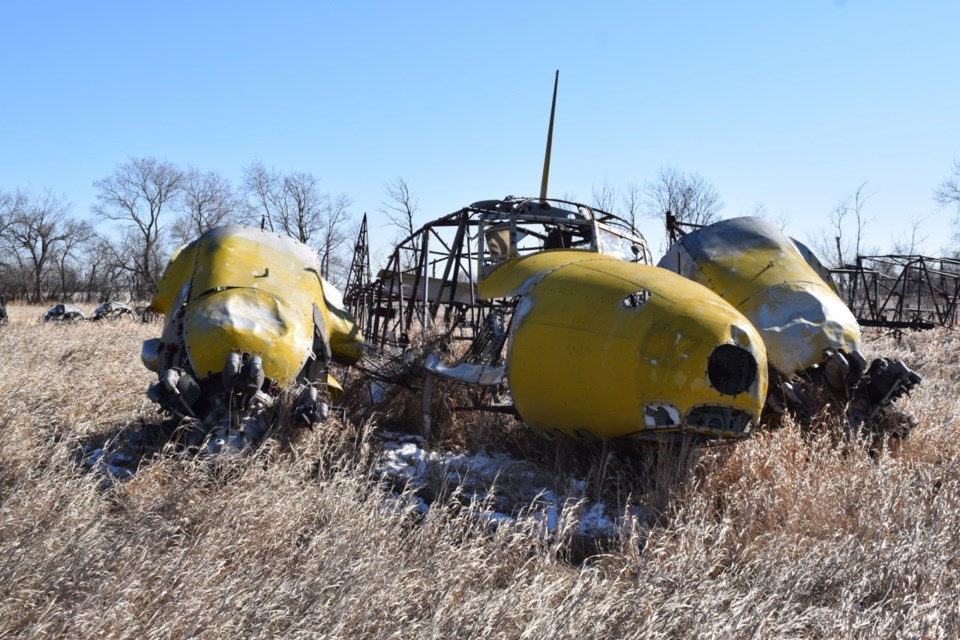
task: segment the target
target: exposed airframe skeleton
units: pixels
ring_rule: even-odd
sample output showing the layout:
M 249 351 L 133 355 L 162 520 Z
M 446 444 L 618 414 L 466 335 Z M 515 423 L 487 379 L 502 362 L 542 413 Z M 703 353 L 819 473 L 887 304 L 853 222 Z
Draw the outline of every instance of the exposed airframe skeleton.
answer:
M 547 198 L 547 186 L 559 71 L 555 80 L 540 197 L 480 201 L 428 224 L 397 245 L 386 268 L 371 279 L 365 217 L 344 298 L 368 340 L 368 374 L 393 383 L 404 378 L 414 330 L 420 331 L 420 345 L 433 327 L 440 345 L 424 358 L 424 426 L 428 429 L 432 376 L 441 376 L 486 389 L 508 384 L 514 411 L 544 435 L 564 434 L 583 439 L 627 436 L 660 438 L 688 432 L 713 437 L 744 437 L 758 423 L 764 401 L 782 411 L 784 399 L 801 399 L 788 378 L 801 373 L 818 377 L 850 400 L 852 424 L 862 426 L 877 410 L 921 380 L 902 363 L 878 359 L 869 368 L 859 351 L 860 327 L 836 294 L 827 272 L 810 250 L 754 218 L 708 227 L 684 239 L 682 226 L 667 212 L 667 227 L 675 245 L 664 259 L 669 269 L 651 268 L 647 244 L 632 225 L 610 213 L 581 204 Z M 458 338 L 470 345 L 450 363 L 441 354 Z M 771 374 L 778 378 L 774 394 L 767 398 L 769 349 Z
M 523 257 L 548 249 L 566 248 L 583 250 L 649 265 L 651 257 L 644 238 L 623 219 L 584 205 L 552 199 L 523 199 L 508 197 L 504 199 L 477 202 L 427 224 L 411 236 L 399 242 L 375 280 L 370 278 L 366 216 L 362 224 L 346 289 L 345 300 L 368 340 L 380 346 L 407 347 L 412 328 L 429 327 L 441 310 L 444 322 L 464 322 L 474 327 L 484 325 L 491 313 L 496 314 L 511 306 L 511 302 L 497 299 L 484 300 L 477 290 L 477 282 L 511 257 Z

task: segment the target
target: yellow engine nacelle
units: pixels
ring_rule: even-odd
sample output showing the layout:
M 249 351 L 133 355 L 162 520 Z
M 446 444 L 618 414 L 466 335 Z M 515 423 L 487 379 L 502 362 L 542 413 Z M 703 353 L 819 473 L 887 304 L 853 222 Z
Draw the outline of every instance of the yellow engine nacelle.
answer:
M 860 327 L 851 311 L 792 241 L 774 224 L 758 218 L 745 217 L 722 221 L 682 236 L 657 264 L 711 289 L 743 313 L 763 336 L 769 360 L 774 368 L 788 376 L 822 362 L 828 349 L 859 355 Z
M 762 339 L 747 319 L 721 298 L 701 286 L 668 271 L 589 252 L 561 250 L 544 252 L 503 263 L 478 285 L 483 298 L 520 297 L 512 318 L 507 350 L 507 374 L 516 409 L 526 424 L 545 434 L 561 433 L 584 439 L 614 438 L 624 436 L 649 437 L 678 432 L 691 432 L 716 437 L 744 437 L 758 421 L 767 392 L 767 360 Z
M 281 385 L 293 381 L 311 358 L 316 337 L 328 344 L 333 359 L 349 365 L 359 359 L 362 336 L 348 313 L 344 310 L 339 293 L 319 275 L 316 265 L 316 253 L 306 245 L 268 231 L 232 224 L 211 230 L 175 253 L 165 271 L 150 306 L 151 310 L 167 316 L 161 350 L 169 351 L 172 345 L 183 348 L 194 374 L 201 379 L 221 371 L 229 353 L 239 351 L 262 356 L 265 377 Z
M 144 341 L 141 354 L 145 366 L 158 374 L 158 382 L 147 389 L 149 397 L 175 416 L 192 418 L 191 444 L 204 445 L 210 453 L 256 446 L 268 428 L 264 410 L 273 404 L 275 390 L 294 382 L 301 385 L 292 415 L 311 423 L 327 417 L 326 394 L 335 396 L 341 388 L 328 371 L 330 361 L 351 364 L 361 357 L 362 336 L 351 315 L 344 309 L 340 295 L 317 271 L 316 253 L 304 244 L 264 230 L 234 225 L 212 229 L 176 252 L 167 267 L 149 308 L 166 316 L 161 338 Z

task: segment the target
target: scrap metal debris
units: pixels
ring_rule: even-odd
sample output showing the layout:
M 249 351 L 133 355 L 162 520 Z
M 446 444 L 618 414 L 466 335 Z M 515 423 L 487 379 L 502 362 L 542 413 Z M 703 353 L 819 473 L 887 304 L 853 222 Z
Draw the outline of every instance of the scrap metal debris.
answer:
M 73 304 L 67 303 L 60 303 L 49 308 L 44 314 L 42 318 L 44 321 L 65 322 L 71 322 L 89 319 L 86 313 L 79 307 Z
M 99 305 L 94 311 L 92 316 L 87 314 L 83 309 L 73 303 L 61 303 L 54 305 L 47 310 L 42 317 L 43 321 L 64 322 L 71 322 L 89 320 L 97 321 L 106 319 L 115 320 L 126 317 L 132 318 L 141 317 L 139 313 L 129 306 L 117 301 L 108 301 Z
M 134 317 L 138 315 L 134 309 L 127 305 L 116 301 L 108 301 L 98 306 L 94 311 L 93 320 L 117 320 L 126 317 Z

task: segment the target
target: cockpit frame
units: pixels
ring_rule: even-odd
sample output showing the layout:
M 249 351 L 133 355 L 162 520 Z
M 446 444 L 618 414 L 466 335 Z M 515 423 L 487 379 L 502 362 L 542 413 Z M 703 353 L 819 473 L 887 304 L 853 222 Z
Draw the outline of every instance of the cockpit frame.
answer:
M 611 255 L 632 262 L 651 264 L 652 260 L 646 240 L 629 221 L 597 208 L 566 200 L 547 198 L 507 198 L 476 202 L 428 223 L 396 245 L 384 268 L 374 275 L 370 270 L 365 217 L 345 290 L 344 302 L 356 319 L 374 353 L 387 351 L 397 353 L 410 346 L 413 334 L 439 334 L 451 340 L 467 340 L 505 333 L 515 301 L 508 299 L 481 299 L 477 286 L 500 265 L 525 256 L 556 249 L 574 250 Z M 467 350 L 485 354 L 483 364 L 493 364 L 501 350 L 489 346 Z

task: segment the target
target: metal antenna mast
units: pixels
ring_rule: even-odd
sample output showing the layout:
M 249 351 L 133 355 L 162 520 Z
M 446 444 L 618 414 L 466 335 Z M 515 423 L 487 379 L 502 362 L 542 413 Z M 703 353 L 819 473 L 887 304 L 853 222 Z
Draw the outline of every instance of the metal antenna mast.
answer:
M 557 93 L 559 74 L 559 70 L 556 70 L 555 79 L 549 124 L 544 163 L 543 172 L 540 195 L 540 201 L 545 203 L 547 196 L 547 190 L 550 162 L 551 155 Z

